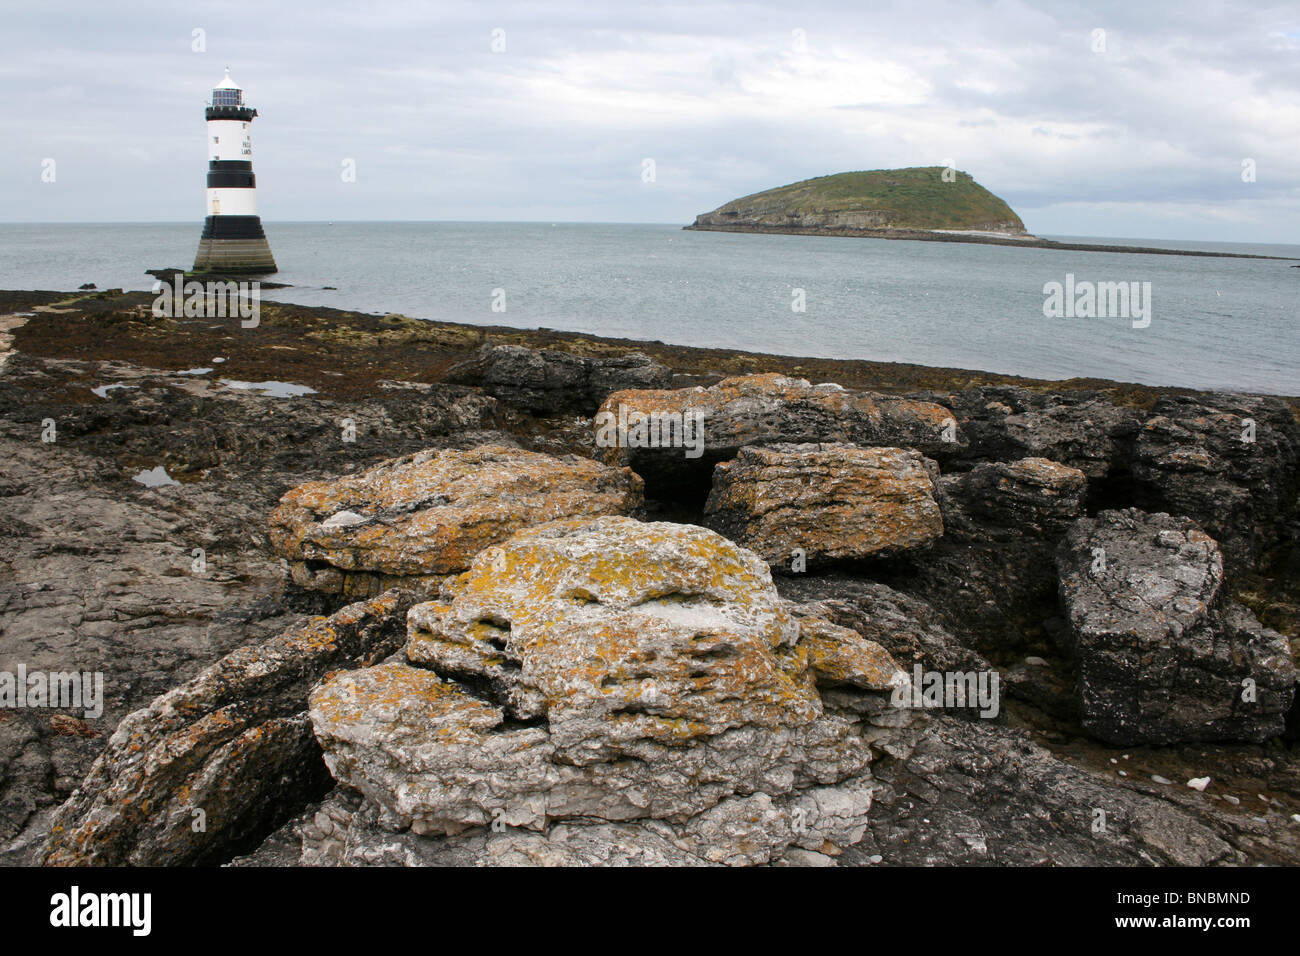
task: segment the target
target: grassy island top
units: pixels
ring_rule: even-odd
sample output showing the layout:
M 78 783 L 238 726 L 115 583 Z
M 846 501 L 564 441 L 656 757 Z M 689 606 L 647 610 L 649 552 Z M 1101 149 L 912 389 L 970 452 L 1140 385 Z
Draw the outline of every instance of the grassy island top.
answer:
M 770 219 L 835 212 L 868 211 L 883 213 L 889 227 L 925 229 L 988 229 L 992 223 L 1007 223 L 1014 229 L 1023 230 L 1023 223 L 1006 202 L 977 183 L 968 173 L 955 171 L 946 182 L 943 177 L 944 166 L 846 172 L 813 178 L 746 196 L 721 206 L 711 216 L 739 214 L 743 216 Z

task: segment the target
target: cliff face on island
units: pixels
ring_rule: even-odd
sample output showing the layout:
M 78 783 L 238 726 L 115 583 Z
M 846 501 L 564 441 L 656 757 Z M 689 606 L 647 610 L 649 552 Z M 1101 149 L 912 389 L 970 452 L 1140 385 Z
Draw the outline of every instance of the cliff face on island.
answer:
M 743 197 L 697 217 L 694 224 L 685 228 L 699 230 L 849 234 L 882 231 L 963 231 L 1001 233 L 1016 236 L 1028 236 L 1023 223 L 1006 202 L 977 183 L 968 173 L 955 171 L 945 180 L 946 167 L 916 167 L 900 169 L 847 172 L 810 179 Z

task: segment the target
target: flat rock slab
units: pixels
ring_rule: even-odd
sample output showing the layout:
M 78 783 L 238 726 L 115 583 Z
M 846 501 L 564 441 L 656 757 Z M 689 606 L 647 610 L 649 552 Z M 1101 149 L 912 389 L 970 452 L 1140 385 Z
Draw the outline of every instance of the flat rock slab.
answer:
M 954 415 L 942 405 L 848 390 L 834 383 L 817 384 L 772 373 L 727 378 L 713 386 L 673 390 L 635 390 L 614 392 L 604 401 L 593 423 L 597 445 L 607 463 L 631 465 L 652 487 L 694 475 L 706 479 L 714 463 L 734 457 L 743 446 L 783 443 L 842 443 L 912 447 L 929 454 L 934 449 L 958 444 L 961 438 Z M 654 433 L 654 423 L 694 418 L 703 425 L 702 453 L 688 458 L 680 444 L 647 441 Z M 638 419 L 651 423 L 644 440 L 635 430 Z
M 467 450 L 427 451 L 381 463 L 360 474 L 331 481 L 308 482 L 287 492 L 270 518 L 271 546 L 289 561 L 293 582 L 305 588 L 350 596 L 366 595 L 395 584 L 434 586 L 448 576 L 465 570 L 476 553 L 526 527 L 561 518 L 625 514 L 641 506 L 643 485 L 639 477 L 626 468 L 614 468 L 576 456 L 557 457 L 490 444 Z
M 616 390 L 666 388 L 672 380 L 672 370 L 638 351 L 618 356 L 585 357 L 554 350 L 538 350 L 516 345 L 485 344 L 474 357 L 451 367 L 443 377 L 444 382 L 478 387 L 488 394 L 540 416 L 566 413 L 591 414 L 610 393 Z

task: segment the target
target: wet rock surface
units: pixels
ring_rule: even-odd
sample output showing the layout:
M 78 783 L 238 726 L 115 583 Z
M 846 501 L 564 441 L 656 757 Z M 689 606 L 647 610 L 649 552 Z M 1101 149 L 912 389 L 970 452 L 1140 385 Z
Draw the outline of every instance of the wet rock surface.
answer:
M 627 389 L 665 389 L 672 380 L 672 371 L 643 353 L 635 352 L 619 356 L 586 358 L 560 351 L 531 349 L 523 346 L 485 344 L 474 357 L 449 369 L 442 379 L 447 383 L 478 386 L 486 393 L 540 415 L 567 413 L 592 414 L 611 392 Z
M 1131 453 L 1132 444 L 1142 416 L 1137 410 L 1114 405 L 1095 393 L 1045 393 L 1010 387 L 980 387 L 952 394 L 940 394 L 933 397 L 952 409 L 965 441 L 952 447 L 935 449 L 935 456 L 942 461 L 1010 461 L 1028 458 L 1045 458 L 1081 470 L 1090 480 L 1106 476 Z
M 1083 513 L 1088 480 L 1080 470 L 1043 458 L 1028 458 L 1010 462 L 981 463 L 967 472 L 943 477 L 938 484 L 946 537 L 956 540 L 977 541 L 1010 536 L 1042 538 L 1048 540 L 1056 539 Z
M 1191 517 L 1218 542 L 1230 564 L 1241 570 L 1288 536 L 1278 518 L 1294 510 L 1296 465 L 1300 460 L 1300 427 L 1284 401 L 1262 397 L 1215 395 L 1206 397 L 1163 399 L 1137 434 L 1131 470 L 1149 510 L 1164 510 Z
M 11 517 L 0 533 L 0 670 L 102 671 L 105 709 L 0 707 L 0 862 L 104 862 L 235 862 L 286 865 L 500 865 L 1293 864 L 1300 859 L 1300 778 L 1289 642 L 1300 619 L 1294 402 L 1080 382 L 1080 390 L 950 370 L 757 356 L 514 330 L 482 329 L 265 303 L 262 327 L 252 333 L 213 320 L 155 320 L 129 295 L 2 294 L 0 386 L 0 490 Z M 426 587 L 415 613 L 299 586 L 270 541 L 270 516 L 283 494 L 306 482 L 336 482 L 398 457 L 484 447 L 631 463 L 651 487 L 650 513 L 701 525 L 714 466 L 790 441 L 907 448 L 939 464 L 933 494 L 944 530 L 924 547 L 737 587 L 709 592 L 707 639 L 738 652 L 704 659 L 671 652 L 699 632 L 701 606 L 676 619 L 678 586 L 721 587 L 706 571 L 739 547 L 699 527 L 653 536 L 623 516 L 578 520 L 588 530 L 520 544 L 510 575 L 491 570 L 505 537 Z M 604 389 L 636 410 L 706 411 L 704 454 L 687 460 L 681 448 L 600 448 L 588 415 Z M 1002 676 L 997 717 L 966 707 L 895 706 L 885 673 Z M 543 360 L 535 392 L 445 381 L 452 367 L 482 358 L 485 344 L 569 352 L 581 362 Z M 1135 506 L 1197 522 L 1223 559 L 1163 561 L 1201 540 L 1181 525 L 1158 528 L 1155 545 L 1101 515 Z M 1147 565 L 1118 581 L 1144 601 L 1064 585 L 1092 568 L 1093 535 L 1114 536 L 1098 545 Z M 318 657 L 320 616 L 377 607 L 335 633 L 373 635 L 369 651 Z M 1257 710 L 1224 710 L 1218 689 L 1254 677 Z M 570 405 L 545 376 L 578 365 L 587 390 Z M 670 390 L 630 351 L 673 371 Z M 148 487 L 134 477 L 160 469 L 174 483 Z M 641 604 L 619 590 L 652 580 Z M 792 708 L 772 705 L 783 674 Z M 734 566 L 769 574 L 753 553 Z M 321 525 L 363 504 L 313 515 Z M 624 559 L 638 574 L 600 574 Z M 1159 543 L 1165 530 L 1184 536 L 1178 549 Z M 206 831 L 194 831 L 195 809 L 208 809 Z M 743 634 L 785 635 L 774 646 Z

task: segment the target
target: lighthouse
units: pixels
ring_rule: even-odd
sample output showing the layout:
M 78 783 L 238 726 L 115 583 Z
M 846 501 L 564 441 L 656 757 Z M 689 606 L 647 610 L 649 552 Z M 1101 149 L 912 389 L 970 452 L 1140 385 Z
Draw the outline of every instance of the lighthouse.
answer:
M 265 274 L 277 272 L 277 268 L 257 212 L 255 178 L 252 168 L 251 125 L 258 112 L 244 103 L 242 89 L 231 79 L 228 67 L 223 80 L 213 89 L 210 103 L 205 110 L 209 164 L 207 175 L 207 213 L 193 271 L 227 274 Z

